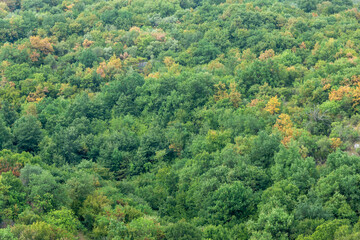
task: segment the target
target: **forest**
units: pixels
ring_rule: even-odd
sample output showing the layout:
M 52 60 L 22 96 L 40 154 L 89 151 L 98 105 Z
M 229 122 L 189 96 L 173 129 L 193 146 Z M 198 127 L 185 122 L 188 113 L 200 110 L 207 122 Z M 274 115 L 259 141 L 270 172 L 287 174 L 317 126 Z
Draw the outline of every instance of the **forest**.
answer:
M 31 0 L 0 0 L 0 240 L 7 240 L 217 240 L 360 240 L 360 7 L 359 1 L 345 0 Z

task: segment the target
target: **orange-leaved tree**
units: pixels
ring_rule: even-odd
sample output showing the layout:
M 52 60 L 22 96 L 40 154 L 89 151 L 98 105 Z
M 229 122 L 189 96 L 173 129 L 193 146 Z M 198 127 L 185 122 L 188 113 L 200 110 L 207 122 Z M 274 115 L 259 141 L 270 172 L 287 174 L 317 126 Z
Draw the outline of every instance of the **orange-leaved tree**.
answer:
M 122 63 L 120 58 L 117 58 L 114 54 L 109 60 L 107 63 L 105 61 L 100 63 L 99 66 L 96 71 L 102 78 L 108 77 L 110 78 L 114 76 L 116 74 L 121 72 L 123 68 L 122 67 Z
M 31 36 L 30 39 L 31 47 L 34 49 L 41 51 L 42 53 L 46 55 L 53 52 L 54 51 L 53 47 L 50 42 L 48 38 L 41 39 L 39 36 Z

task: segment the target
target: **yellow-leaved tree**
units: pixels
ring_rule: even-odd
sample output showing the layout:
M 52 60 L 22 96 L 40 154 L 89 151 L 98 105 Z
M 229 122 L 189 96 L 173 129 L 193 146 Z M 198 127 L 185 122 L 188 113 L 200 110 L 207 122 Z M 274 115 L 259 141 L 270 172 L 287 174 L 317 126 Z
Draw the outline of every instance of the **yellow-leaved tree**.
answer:
M 241 100 L 241 93 L 238 92 L 236 88 L 237 86 L 238 85 L 234 82 L 232 82 L 228 85 L 230 86 L 228 88 L 225 83 L 223 83 L 220 81 L 219 83 L 214 85 L 216 89 L 216 92 L 214 96 L 214 99 L 216 102 L 224 99 L 229 99 L 235 108 L 238 108 L 240 104 Z
M 279 108 L 281 104 L 277 96 L 271 98 L 270 99 L 265 108 L 265 111 L 269 112 L 270 114 L 274 114 L 279 112 L 280 110 L 280 108 Z
M 284 146 L 287 146 L 293 138 L 294 134 L 294 127 L 290 117 L 288 114 L 280 114 L 274 126 L 274 128 L 278 130 L 282 136 L 283 137 L 282 141 L 281 141 Z

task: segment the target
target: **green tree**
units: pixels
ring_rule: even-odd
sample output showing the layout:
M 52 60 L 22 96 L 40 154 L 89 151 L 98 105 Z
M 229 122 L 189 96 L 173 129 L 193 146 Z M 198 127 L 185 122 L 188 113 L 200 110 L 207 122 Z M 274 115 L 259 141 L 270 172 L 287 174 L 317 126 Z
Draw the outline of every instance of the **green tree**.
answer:
M 95 182 L 94 175 L 88 173 L 83 171 L 80 171 L 75 173 L 71 178 L 67 180 L 66 185 L 68 189 L 68 197 L 69 197 L 71 201 L 70 205 L 75 214 L 78 214 L 81 207 L 88 195 L 92 194 L 92 193 L 95 189 Z
M 212 43 L 204 39 L 203 39 L 194 45 L 194 49 L 192 53 L 193 56 L 191 62 L 192 65 L 200 64 L 204 64 L 208 63 L 212 60 L 215 59 L 220 52 L 219 48 L 215 47 L 216 46 Z
M 7 101 L 2 101 L 1 103 L 0 114 L 5 122 L 7 126 L 11 126 L 16 120 L 18 115 L 14 108 L 14 106 Z
M 316 240 L 330 240 L 335 239 L 335 232 L 343 226 L 347 226 L 349 225 L 349 221 L 345 220 L 340 220 L 336 219 L 334 220 L 328 221 L 322 224 L 316 228 L 316 230 L 310 237 L 306 238 L 305 238 L 301 236 L 297 239 L 301 240 L 303 239 Z
M 79 211 L 80 216 L 82 217 L 84 226 L 85 226 L 89 229 L 93 229 L 97 219 L 99 215 L 102 215 L 110 205 L 110 201 L 107 198 L 107 197 L 100 194 L 96 192 L 92 193 L 92 194 L 88 195 L 81 208 Z
M 17 218 L 18 214 L 22 212 L 24 208 L 25 204 L 25 200 L 26 194 L 23 186 L 20 180 L 11 173 L 13 172 L 8 172 L 0 174 L 0 214 L 2 221 L 11 220 Z
M 23 64 L 15 64 L 8 67 L 5 71 L 5 75 L 9 81 L 20 82 L 18 81 L 24 80 L 30 76 L 31 72 L 31 70 L 29 64 L 25 63 L 21 63 Z
M 12 137 L 11 133 L 10 128 L 7 127 L 4 121 L 0 118 L 0 149 L 9 148 L 11 147 L 12 143 Z
M 202 239 L 201 236 L 201 231 L 191 224 L 183 220 L 180 221 L 176 223 L 172 224 L 170 224 L 165 230 L 165 235 L 167 239 L 171 240 L 180 239 L 178 240 L 183 240 L 187 239 L 192 240 Z
M 92 49 L 88 48 L 88 49 L 83 50 L 78 57 L 78 60 L 86 67 L 92 67 L 94 62 L 98 60 L 98 58 L 97 56 Z
M 256 138 L 254 139 L 252 144 L 250 153 L 249 155 L 251 163 L 257 166 L 261 166 L 265 168 L 267 168 L 273 164 L 274 162 L 274 154 L 278 151 L 280 142 L 278 136 L 273 135 L 269 135 L 265 132 L 260 132 Z
M 71 210 L 64 208 L 59 209 L 61 210 L 57 210 L 49 212 L 45 217 L 45 222 L 54 226 L 56 226 L 65 230 L 73 234 L 76 234 L 77 232 L 81 227 L 81 225 L 79 221 Z
M 15 225 L 12 230 L 15 236 L 19 239 L 31 239 L 35 240 L 54 239 L 74 239 L 74 235 L 54 225 L 51 225 L 42 221 L 38 221 L 40 222 L 33 223 L 32 225 Z
M 265 210 L 263 210 L 259 215 L 259 216 L 258 220 L 256 224 L 256 228 L 270 234 L 275 239 L 284 239 L 288 238 L 290 230 L 290 228 L 293 223 L 293 219 L 294 219 L 293 215 L 287 213 L 283 208 L 275 207 L 276 208 L 272 208 Z
M 22 117 L 15 121 L 13 128 L 13 132 L 15 140 L 15 144 L 19 150 L 20 151 L 36 152 L 39 148 L 38 146 L 43 136 L 43 135 L 40 122 L 36 119 L 36 117 L 29 115 Z
M 11 231 L 11 230 L 9 227 L 7 228 L 0 229 L 0 239 L 5 240 L 17 240 Z
M 203 238 L 207 239 L 218 240 L 230 240 L 229 231 L 221 225 L 216 226 L 212 225 L 207 225 L 203 230 Z
M 65 186 L 59 183 L 55 177 L 48 171 L 43 171 L 39 174 L 34 173 L 30 175 L 30 180 L 28 184 L 28 200 L 33 203 L 36 210 L 40 212 L 48 212 L 54 209 L 58 209 L 58 208 L 67 204 L 68 199 Z
M 317 173 L 315 169 L 315 161 L 311 158 L 307 158 L 303 159 L 300 154 L 300 150 L 294 143 L 287 148 L 281 146 L 279 152 L 275 154 L 275 165 L 271 169 L 272 177 L 275 181 L 279 181 L 283 179 L 291 179 L 296 185 L 301 190 L 305 191 L 311 187 L 315 182 L 317 178 Z
M 256 204 L 256 199 L 251 189 L 245 186 L 240 182 L 235 182 L 231 184 L 226 184 L 222 185 L 219 189 L 215 191 L 208 205 L 210 222 L 214 224 L 223 224 L 228 223 L 233 221 L 235 222 L 244 220 L 254 212 Z

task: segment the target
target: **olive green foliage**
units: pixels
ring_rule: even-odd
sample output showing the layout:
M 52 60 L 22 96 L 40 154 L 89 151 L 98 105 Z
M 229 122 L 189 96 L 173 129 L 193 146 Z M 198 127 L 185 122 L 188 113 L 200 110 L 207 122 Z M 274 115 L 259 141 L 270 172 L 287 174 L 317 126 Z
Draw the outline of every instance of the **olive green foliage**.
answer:
M 0 0 L 0 239 L 113 239 L 159 239 L 256 240 L 260 239 L 321 240 L 360 239 L 360 67 L 359 1 L 343 0 L 112 0 L 105 1 L 85 0 Z

